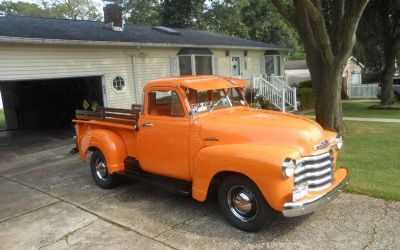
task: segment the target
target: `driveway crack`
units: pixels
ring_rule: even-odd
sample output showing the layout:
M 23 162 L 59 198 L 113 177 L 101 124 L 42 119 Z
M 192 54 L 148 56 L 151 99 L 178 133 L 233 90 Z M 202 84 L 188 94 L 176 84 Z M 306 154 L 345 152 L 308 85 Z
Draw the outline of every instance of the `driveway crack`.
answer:
M 385 217 L 387 217 L 389 210 L 389 201 L 384 201 L 383 215 L 378 219 L 374 222 L 371 233 L 369 239 L 367 243 L 362 249 L 367 249 L 372 246 L 376 239 L 376 235 L 378 232 L 378 227 L 380 223 L 381 222 L 382 222 Z

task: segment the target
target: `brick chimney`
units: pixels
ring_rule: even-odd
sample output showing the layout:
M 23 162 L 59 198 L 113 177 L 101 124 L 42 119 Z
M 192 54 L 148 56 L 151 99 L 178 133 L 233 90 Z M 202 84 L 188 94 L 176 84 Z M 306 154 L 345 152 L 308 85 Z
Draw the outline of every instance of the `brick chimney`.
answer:
M 115 31 L 123 31 L 123 26 L 122 11 L 122 7 L 117 4 L 113 3 L 111 3 L 106 5 L 103 9 L 104 13 L 104 21 L 106 25 L 110 27 Z

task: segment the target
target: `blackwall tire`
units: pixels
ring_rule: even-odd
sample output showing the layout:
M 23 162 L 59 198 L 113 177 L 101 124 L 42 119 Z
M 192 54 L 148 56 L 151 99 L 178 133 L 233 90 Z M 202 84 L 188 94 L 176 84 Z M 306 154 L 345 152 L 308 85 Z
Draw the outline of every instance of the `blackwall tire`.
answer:
M 243 176 L 229 176 L 224 179 L 221 184 L 218 191 L 218 201 L 221 212 L 228 222 L 237 228 L 249 232 L 254 232 L 260 230 L 265 225 L 270 222 L 274 214 L 272 208 L 268 205 L 255 183 Z
M 119 184 L 119 180 L 117 176 L 109 174 L 107 168 L 107 163 L 103 155 L 100 150 L 95 150 L 92 154 L 90 161 L 90 164 L 92 176 L 94 180 L 98 186 L 104 189 L 110 189 L 115 187 Z

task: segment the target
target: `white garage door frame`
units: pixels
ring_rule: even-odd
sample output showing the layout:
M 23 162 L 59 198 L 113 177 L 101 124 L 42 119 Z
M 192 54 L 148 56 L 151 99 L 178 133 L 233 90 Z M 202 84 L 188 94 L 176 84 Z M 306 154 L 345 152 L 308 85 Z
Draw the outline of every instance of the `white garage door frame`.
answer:
M 0 80 L 0 82 L 10 82 L 29 81 L 48 80 L 64 79 L 73 78 L 81 78 L 96 77 L 100 77 L 101 79 L 102 90 L 103 98 L 103 104 L 106 108 L 108 106 L 109 102 L 108 97 L 108 93 L 106 83 L 106 78 L 105 74 L 91 74 L 87 75 L 69 76 L 64 76 L 56 77 L 58 76 L 52 77 L 54 76 L 50 77 L 30 78 L 24 78 L 9 80 Z

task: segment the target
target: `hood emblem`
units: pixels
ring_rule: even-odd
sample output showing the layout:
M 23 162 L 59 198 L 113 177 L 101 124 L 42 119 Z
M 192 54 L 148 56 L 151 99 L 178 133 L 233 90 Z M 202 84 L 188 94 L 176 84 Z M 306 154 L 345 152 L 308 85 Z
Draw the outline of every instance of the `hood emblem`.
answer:
M 329 144 L 329 141 L 327 140 L 326 140 L 322 141 L 322 142 L 318 144 L 313 146 L 313 150 L 315 151 L 326 148 Z
M 207 141 L 219 141 L 219 139 L 215 137 L 206 137 L 202 140 Z

